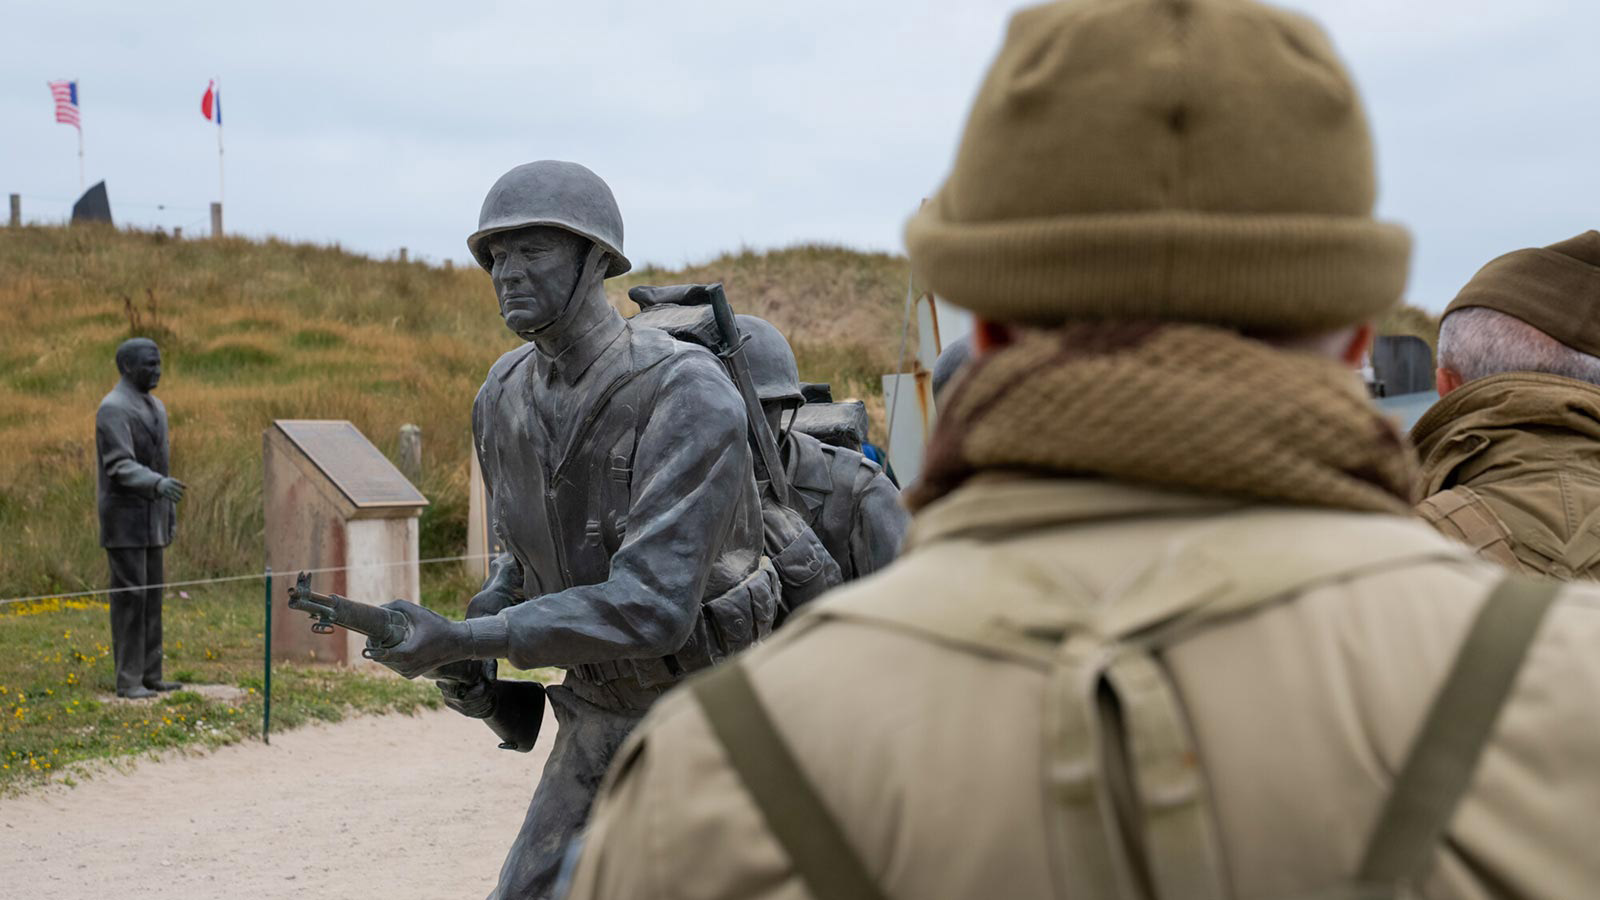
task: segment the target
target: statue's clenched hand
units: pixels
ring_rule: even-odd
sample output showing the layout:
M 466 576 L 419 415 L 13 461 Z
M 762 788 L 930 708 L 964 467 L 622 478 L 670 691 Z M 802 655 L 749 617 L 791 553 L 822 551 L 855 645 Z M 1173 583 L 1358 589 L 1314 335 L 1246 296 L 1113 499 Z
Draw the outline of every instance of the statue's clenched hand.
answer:
M 173 502 L 181 501 L 187 488 L 183 482 L 168 476 L 163 476 L 156 485 L 156 492 L 162 497 Z
M 472 633 L 467 623 L 448 619 L 430 610 L 405 600 L 394 600 L 382 605 L 387 609 L 399 611 L 406 616 L 410 627 L 407 637 L 398 645 L 387 648 L 379 647 L 369 638 L 367 644 L 368 657 L 385 665 L 407 678 L 414 678 L 426 674 L 443 665 L 472 657 Z
M 493 676 L 485 669 L 480 677 L 470 681 L 454 680 L 440 680 L 435 682 L 446 706 L 468 717 L 484 719 L 494 714 L 495 706 L 495 684 Z M 486 667 L 494 664 L 490 661 L 479 664 Z

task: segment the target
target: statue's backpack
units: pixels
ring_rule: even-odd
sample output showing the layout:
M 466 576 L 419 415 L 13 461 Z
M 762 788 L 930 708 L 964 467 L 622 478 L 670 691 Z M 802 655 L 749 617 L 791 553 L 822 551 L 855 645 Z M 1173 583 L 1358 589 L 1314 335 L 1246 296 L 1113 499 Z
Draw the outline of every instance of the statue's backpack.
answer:
M 797 512 L 775 501 L 768 492 L 763 491 L 761 497 L 765 551 L 777 573 L 782 592 L 776 625 L 781 624 L 786 615 L 844 581 L 840 568 L 819 537 Z M 660 329 L 678 340 L 699 345 L 720 355 L 720 337 L 711 307 L 698 298 L 704 297 L 703 285 L 677 285 L 661 287 L 640 286 L 630 290 L 629 295 L 642 310 L 630 320 L 634 325 Z M 754 410 L 753 421 L 762 419 L 760 410 Z

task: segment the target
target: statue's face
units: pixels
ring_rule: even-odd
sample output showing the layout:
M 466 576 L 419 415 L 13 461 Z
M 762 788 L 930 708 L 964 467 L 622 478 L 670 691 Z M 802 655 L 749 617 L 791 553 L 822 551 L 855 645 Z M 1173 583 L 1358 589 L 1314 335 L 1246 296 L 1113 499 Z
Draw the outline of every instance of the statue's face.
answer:
M 158 348 L 147 347 L 139 350 L 129 368 L 128 375 L 133 384 L 139 389 L 146 392 L 152 391 L 157 385 L 161 376 L 161 357 Z
M 494 283 L 502 316 L 508 328 L 526 340 L 554 323 L 572 294 L 587 247 L 582 239 L 562 229 L 536 226 L 492 235 L 485 244 L 492 259 L 490 273 Z

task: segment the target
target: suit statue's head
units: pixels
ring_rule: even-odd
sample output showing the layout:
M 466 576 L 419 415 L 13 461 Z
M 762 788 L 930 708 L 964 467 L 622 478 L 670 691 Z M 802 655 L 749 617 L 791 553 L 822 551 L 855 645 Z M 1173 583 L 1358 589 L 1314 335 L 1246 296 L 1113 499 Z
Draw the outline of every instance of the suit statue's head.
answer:
M 148 393 L 156 387 L 161 377 L 161 356 L 157 343 L 147 338 L 132 338 L 119 345 L 115 357 L 117 368 L 124 381 L 140 392 Z

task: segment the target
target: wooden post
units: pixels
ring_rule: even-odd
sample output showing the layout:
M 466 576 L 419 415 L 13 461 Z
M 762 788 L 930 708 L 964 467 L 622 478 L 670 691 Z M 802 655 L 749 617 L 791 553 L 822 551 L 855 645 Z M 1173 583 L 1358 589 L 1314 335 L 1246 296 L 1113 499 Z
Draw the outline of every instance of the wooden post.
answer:
M 181 240 L 183 232 L 182 226 L 175 226 L 173 230 L 173 240 Z
M 20 227 L 22 223 L 21 214 L 21 194 L 13 193 L 9 195 L 9 223 L 10 227 Z
M 443 262 L 443 267 L 446 271 L 450 271 L 454 268 L 453 264 L 453 260 L 447 258 Z
M 408 262 L 408 250 L 404 247 L 400 247 L 398 255 L 398 261 L 403 264 Z
M 272 688 L 271 684 L 272 638 L 273 625 L 272 620 L 272 569 L 269 565 L 265 569 L 264 650 L 263 673 L 263 718 L 262 735 L 263 743 L 270 744 L 270 719 Z
M 421 480 L 422 470 L 422 429 L 414 424 L 405 424 L 400 427 L 398 455 L 398 469 L 415 485 Z
M 212 238 L 221 238 L 223 234 L 222 206 L 221 202 L 211 202 L 210 207 L 211 231 Z

